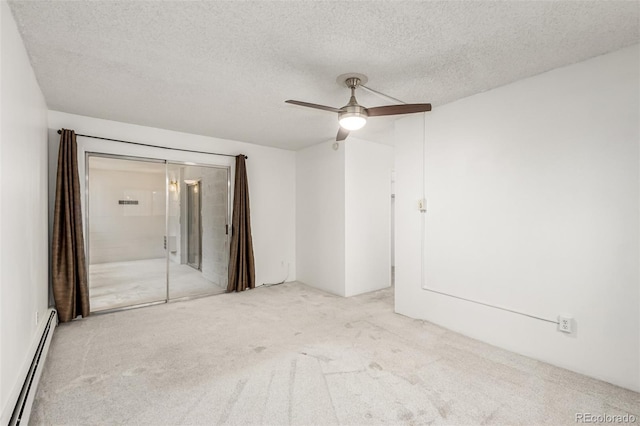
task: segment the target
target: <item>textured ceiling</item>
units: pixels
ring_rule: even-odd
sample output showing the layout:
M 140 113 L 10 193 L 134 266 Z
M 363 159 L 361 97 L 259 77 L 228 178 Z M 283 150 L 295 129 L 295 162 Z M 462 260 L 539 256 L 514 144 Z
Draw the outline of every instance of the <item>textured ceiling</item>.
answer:
M 286 98 L 340 107 L 348 102 L 348 90 L 336 84 L 336 76 L 348 72 L 360 72 L 370 77 L 367 86 L 408 102 L 430 102 L 435 106 L 639 42 L 639 1 L 533 1 L 329 2 L 325 1 L 265 2 L 156 2 L 14 1 L 10 4 L 50 109 L 89 116 L 296 150 L 335 137 L 338 122 L 335 114 L 284 104 Z M 395 117 L 375 117 L 356 136 L 385 143 Z M 388 104 L 387 100 L 360 90 L 358 100 L 367 107 Z

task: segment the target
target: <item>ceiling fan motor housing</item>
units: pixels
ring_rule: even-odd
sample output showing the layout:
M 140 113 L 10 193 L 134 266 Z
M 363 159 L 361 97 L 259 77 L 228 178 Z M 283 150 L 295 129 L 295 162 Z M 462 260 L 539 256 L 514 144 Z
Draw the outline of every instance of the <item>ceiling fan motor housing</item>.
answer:
M 364 117 L 368 117 L 368 115 L 365 108 L 358 104 L 357 103 L 353 104 L 351 102 L 345 106 L 341 108 L 341 112 L 339 114 L 339 120 L 345 117 L 356 116 Z M 355 100 L 354 98 L 351 99 Z

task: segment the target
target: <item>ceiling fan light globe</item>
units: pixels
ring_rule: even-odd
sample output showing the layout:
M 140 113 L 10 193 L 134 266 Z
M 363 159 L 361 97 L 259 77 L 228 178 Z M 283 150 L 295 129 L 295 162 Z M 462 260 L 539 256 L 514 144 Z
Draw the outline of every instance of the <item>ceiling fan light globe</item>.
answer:
M 352 130 L 350 131 L 361 129 L 366 123 L 366 117 L 358 115 L 352 115 L 350 116 L 344 116 L 339 119 L 340 126 L 347 130 Z

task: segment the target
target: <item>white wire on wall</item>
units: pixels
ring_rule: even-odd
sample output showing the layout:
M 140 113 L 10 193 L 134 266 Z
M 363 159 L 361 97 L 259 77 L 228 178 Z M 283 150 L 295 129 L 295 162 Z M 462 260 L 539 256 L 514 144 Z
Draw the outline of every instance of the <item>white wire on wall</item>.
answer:
M 426 289 L 426 245 L 426 204 L 419 214 L 421 218 L 420 223 L 421 229 L 420 233 L 421 239 L 421 288 Z M 422 201 L 426 203 L 426 111 L 422 115 L 422 166 L 421 193 Z

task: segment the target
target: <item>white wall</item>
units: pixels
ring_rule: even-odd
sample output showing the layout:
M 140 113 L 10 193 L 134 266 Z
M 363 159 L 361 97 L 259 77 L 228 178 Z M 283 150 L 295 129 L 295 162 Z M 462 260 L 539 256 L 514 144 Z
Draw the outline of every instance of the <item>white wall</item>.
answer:
M 423 170 L 422 141 L 422 116 L 400 119 L 396 126 L 396 312 L 409 316 L 426 319 L 483 341 L 634 390 L 640 391 L 639 162 L 639 58 L 637 45 L 439 107 L 427 115 L 425 165 Z M 421 195 L 424 170 L 428 209 L 426 216 L 426 287 L 553 320 L 561 313 L 573 314 L 578 332 L 568 336 L 557 331 L 554 324 L 429 292 L 421 288 L 421 217 L 416 204 Z
M 345 221 L 346 297 L 381 289 L 390 286 L 391 246 L 391 226 L 390 222 L 391 194 L 391 175 L 393 167 L 393 147 L 350 137 L 345 144 Z
M 165 258 L 164 242 L 166 209 L 165 204 L 165 183 L 164 164 L 161 173 L 139 172 L 128 170 L 107 170 L 91 167 L 89 175 L 90 218 L 89 223 L 91 244 L 89 254 L 89 263 L 93 264 L 159 258 Z M 138 200 L 138 205 L 120 205 L 119 200 Z
M 340 143 L 339 150 L 332 150 L 333 141 L 329 141 L 296 152 L 297 186 L 296 190 L 297 254 L 296 258 L 297 262 L 298 280 L 315 287 L 334 294 L 345 296 L 345 156 L 344 143 Z
M 350 296 L 380 289 L 390 285 L 390 189 L 393 160 L 393 149 L 389 146 L 350 137 L 347 141 L 339 143 L 337 151 L 332 148 L 335 141 L 330 141 L 297 151 L 297 243 L 298 279 L 307 284 L 341 296 Z
M 49 136 L 54 146 L 59 137 L 55 132 L 60 128 L 73 129 L 78 133 L 176 148 L 216 152 L 236 155 L 242 153 L 248 156 L 247 167 L 251 208 L 252 231 L 256 264 L 256 284 L 282 281 L 287 274 L 287 264 L 291 264 L 287 281 L 296 280 L 295 259 L 295 152 L 234 141 L 177 132 L 57 112 L 49 111 Z M 227 166 L 235 163 L 235 158 L 203 154 L 199 154 L 78 137 L 78 157 L 80 180 L 84 186 L 84 152 L 96 152 Z M 235 171 L 232 167 L 232 184 Z
M 7 3 L 3 0 L 0 4 L 1 31 L 0 86 L 0 408 L 0 423 L 7 425 L 41 334 L 35 320 L 37 311 L 42 325 L 48 306 L 47 182 L 47 119 L 45 102 L 34 75 L 21 39 Z

